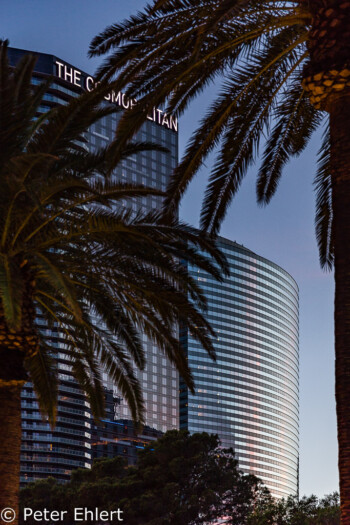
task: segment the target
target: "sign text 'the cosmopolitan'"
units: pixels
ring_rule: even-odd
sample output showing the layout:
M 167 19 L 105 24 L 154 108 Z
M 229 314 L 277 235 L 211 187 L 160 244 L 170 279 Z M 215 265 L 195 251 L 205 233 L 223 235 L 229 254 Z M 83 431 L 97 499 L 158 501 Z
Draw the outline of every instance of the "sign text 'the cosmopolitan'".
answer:
M 72 67 L 68 66 L 62 62 L 56 60 L 57 72 L 58 77 L 70 83 L 89 91 L 93 90 L 96 84 L 94 78 L 90 76 L 83 76 L 81 71 Z M 176 132 L 178 131 L 178 122 L 177 118 L 170 115 L 157 108 L 154 108 L 148 116 L 147 114 L 147 119 Z M 103 98 L 109 102 L 114 103 L 123 108 L 126 109 L 132 108 L 136 103 L 136 99 L 132 99 L 128 97 L 120 91 L 117 93 L 113 90 Z

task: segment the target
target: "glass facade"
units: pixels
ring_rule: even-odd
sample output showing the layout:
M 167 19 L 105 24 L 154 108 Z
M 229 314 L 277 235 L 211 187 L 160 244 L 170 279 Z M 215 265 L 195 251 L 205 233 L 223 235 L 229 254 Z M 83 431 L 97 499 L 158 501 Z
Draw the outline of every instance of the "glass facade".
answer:
M 92 454 L 93 458 L 97 458 L 121 456 L 125 459 L 128 465 L 136 465 L 138 451 L 143 449 L 148 445 L 163 435 L 162 432 L 148 426 L 144 426 L 141 431 L 135 427 L 132 421 L 117 417 L 116 421 L 114 416 L 117 405 L 118 406 L 120 399 L 117 392 L 106 390 L 106 417 L 97 425 L 93 422 L 92 429 Z
M 42 419 L 31 384 L 25 386 L 22 398 L 22 423 L 23 431 L 21 465 L 21 484 L 51 475 L 63 481 L 69 479 L 72 468 L 91 466 L 92 459 L 92 419 L 87 402 L 72 376 L 69 364 L 60 340 L 53 333 L 54 344 L 57 348 L 57 361 L 59 370 L 60 386 L 57 424 L 55 430 L 51 430 L 48 423 Z M 135 137 L 136 141 L 154 142 L 167 148 L 168 152 L 150 151 L 139 153 L 121 162 L 115 172 L 115 177 L 124 182 L 130 182 L 164 190 L 167 185 L 170 175 L 178 160 L 178 140 L 176 120 L 155 108 Z M 146 426 L 159 432 L 178 427 L 178 374 L 165 356 L 143 334 L 143 340 L 147 362 L 145 370 L 136 374 L 142 384 L 146 407 Z M 94 81 L 92 77 L 52 55 L 37 53 L 37 61 L 32 81 L 36 85 L 48 76 L 53 76 L 53 82 L 44 97 L 41 112 L 47 111 L 58 104 L 66 104 L 71 97 L 78 96 L 84 89 L 93 90 Z M 102 147 L 114 138 L 117 122 L 123 112 L 133 103 L 120 93 L 112 93 L 104 103 L 114 103 L 118 110 L 115 114 L 104 117 L 85 133 L 85 146 L 90 149 Z M 133 211 L 159 209 L 161 203 L 161 196 L 147 196 L 131 202 L 121 202 L 122 206 L 132 206 Z M 109 421 L 125 421 L 130 419 L 130 412 L 124 400 L 118 398 L 118 403 Z M 15 64 L 21 57 L 30 51 L 11 48 L 9 54 L 11 63 Z M 106 388 L 112 392 L 114 386 L 104 372 L 103 377 Z
M 57 347 L 56 357 L 59 376 L 58 406 L 55 430 L 51 429 L 47 421 L 41 417 L 37 401 L 31 383 L 27 383 L 22 392 L 22 434 L 21 457 L 21 472 L 20 479 L 21 485 L 33 481 L 51 476 L 63 481 L 69 480 L 72 469 L 79 468 L 89 468 L 92 462 L 91 437 L 92 418 L 88 402 L 72 376 L 68 359 L 58 335 L 56 339 L 52 333 L 53 338 L 52 345 Z
M 207 317 L 216 332 L 215 347 L 218 360 L 214 363 L 184 327 L 179 334 L 187 349 L 188 360 L 195 379 L 196 391 L 193 396 L 180 381 L 180 427 L 195 432 L 217 433 L 224 447 L 233 447 L 241 470 L 246 473 L 252 473 L 261 478 L 274 496 L 281 497 L 298 493 L 299 400 L 298 327 L 298 287 L 290 275 L 280 267 L 232 241 L 220 237 L 219 246 L 225 254 L 229 264 L 230 274 L 221 284 L 204 272 L 189 266 L 188 270 L 202 288 L 208 301 Z

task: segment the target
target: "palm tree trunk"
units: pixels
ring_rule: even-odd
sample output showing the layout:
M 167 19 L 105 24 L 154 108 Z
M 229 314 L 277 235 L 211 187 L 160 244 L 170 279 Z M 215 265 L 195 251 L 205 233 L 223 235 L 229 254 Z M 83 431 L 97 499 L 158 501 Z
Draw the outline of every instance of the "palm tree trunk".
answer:
M 21 432 L 21 390 L 27 379 L 27 373 L 24 367 L 25 352 L 18 347 L 14 346 L 14 342 L 19 344 L 16 339 L 21 338 L 21 334 L 17 334 L 8 330 L 0 310 L 0 523 L 6 523 L 6 518 L 12 517 L 10 512 L 2 520 L 1 510 L 8 508 L 13 509 L 17 516 L 12 523 L 18 524 L 18 507 L 20 464 Z
M 21 430 L 21 408 L 20 393 L 24 382 L 10 386 L 0 385 L 0 430 L 1 434 L 0 455 L 0 511 L 5 508 L 9 507 L 15 511 L 18 517 L 18 500 L 19 486 L 20 464 Z M 16 518 L 14 524 L 18 523 Z
M 341 525 L 350 525 L 350 96 L 345 95 L 333 97 L 330 106 L 331 152 L 334 225 L 335 261 L 335 343 L 336 358 L 335 365 L 337 422 L 338 426 L 339 466 L 341 504 Z
M 9 328 L 6 322 L 2 306 L 0 303 L 0 523 L 6 523 L 6 518 L 12 517 L 10 512 L 2 520 L 1 510 L 9 508 L 14 510 L 16 517 L 11 523 L 16 525 L 18 521 L 20 469 L 21 427 L 21 389 L 28 379 L 28 375 L 25 366 L 25 360 L 35 354 L 38 348 L 38 335 L 33 327 L 35 313 L 32 298 L 33 284 L 28 278 L 26 292 L 23 297 L 22 314 L 22 322 L 20 330 L 16 331 Z

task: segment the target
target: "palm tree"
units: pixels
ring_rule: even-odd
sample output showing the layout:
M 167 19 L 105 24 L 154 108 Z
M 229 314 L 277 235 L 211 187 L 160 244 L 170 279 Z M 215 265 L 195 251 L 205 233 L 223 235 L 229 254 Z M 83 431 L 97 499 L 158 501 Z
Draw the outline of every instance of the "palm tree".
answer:
M 257 198 L 260 203 L 268 203 L 276 189 L 284 166 L 291 157 L 299 155 L 306 146 L 313 131 L 320 126 L 324 126 L 324 140 L 319 152 L 318 169 L 315 180 L 317 208 L 316 215 L 316 232 L 322 267 L 335 268 L 336 402 L 337 406 L 342 524 L 350 522 L 350 202 L 350 2 L 343 0 L 158 0 L 122 23 L 110 26 L 92 41 L 90 55 L 109 54 L 99 70 L 98 77 L 113 81 L 116 89 L 127 88 L 127 92 L 140 101 L 121 123 L 118 135 L 124 142 L 138 126 L 150 108 L 166 102 L 169 112 L 183 112 L 191 101 L 211 82 L 222 82 L 217 95 L 192 137 L 180 164 L 175 171 L 166 199 L 166 214 L 174 210 L 193 176 L 211 152 L 216 151 L 216 158 L 209 180 L 201 212 L 201 226 L 216 234 L 228 207 L 250 165 L 256 156 L 262 136 L 267 137 L 263 144 L 261 163 L 257 177 Z
M 42 411 L 54 425 L 57 396 L 57 378 L 52 340 L 46 334 L 48 326 L 59 335 L 61 346 L 71 357 L 72 372 L 87 395 L 95 417 L 103 415 L 103 391 L 100 375 L 100 367 L 107 371 L 129 404 L 134 419 L 142 423 L 144 410 L 141 388 L 134 373 L 135 366 L 142 369 L 146 360 L 139 333 L 146 333 L 171 360 L 191 387 L 193 383 L 186 359 L 173 332 L 174 320 L 186 320 L 192 332 L 213 357 L 211 330 L 199 311 L 206 305 L 201 290 L 187 274 L 180 260 L 187 259 L 220 277 L 220 269 L 225 266 L 224 260 L 208 237 L 198 235 L 195 230 L 175 219 L 165 226 L 157 213 L 133 215 L 117 204 L 121 200 L 158 192 L 147 188 L 116 182 L 110 172 L 123 157 L 155 146 L 147 143 L 131 143 L 122 150 L 114 143 L 94 153 L 85 149 L 82 135 L 92 123 L 117 109 L 112 105 L 100 105 L 107 88 L 103 85 L 92 93 L 87 93 L 39 117 L 39 106 L 49 83 L 33 87 L 30 82 L 36 58 L 27 55 L 15 68 L 9 67 L 5 42 L 0 42 L 0 326 L 0 426 L 1 430 L 0 465 L 0 509 L 7 507 L 17 508 L 19 480 L 19 459 L 21 436 L 21 417 L 20 394 L 25 381 L 32 381 Z

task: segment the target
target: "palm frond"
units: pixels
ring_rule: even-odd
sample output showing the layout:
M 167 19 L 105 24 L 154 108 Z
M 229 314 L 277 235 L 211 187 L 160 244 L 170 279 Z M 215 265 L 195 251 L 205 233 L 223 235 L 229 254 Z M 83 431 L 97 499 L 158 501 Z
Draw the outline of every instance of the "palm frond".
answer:
M 39 402 L 39 406 L 44 416 L 48 416 L 51 426 L 54 426 L 56 419 L 58 385 L 57 368 L 57 361 L 55 358 L 55 350 L 48 345 L 42 340 L 39 350 L 35 355 L 26 360 L 26 368 L 28 372 Z
M 117 90 L 126 89 L 128 94 L 138 99 L 138 104 L 120 120 L 117 134 L 123 145 L 142 122 L 152 106 L 166 105 L 166 110 L 181 114 L 195 97 L 209 84 L 222 82 L 222 86 L 190 140 L 181 163 L 176 169 L 168 189 L 164 205 L 164 215 L 169 219 L 176 211 L 179 202 L 190 182 L 210 154 L 217 153 L 204 200 L 201 215 L 201 227 L 216 234 L 228 208 L 248 169 L 259 155 L 261 136 L 266 139 L 263 145 L 262 163 L 258 171 L 257 190 L 258 202 L 267 203 L 276 190 L 284 167 L 293 156 L 299 155 L 306 146 L 314 130 L 321 125 L 325 115 L 313 108 L 300 85 L 303 72 L 308 60 L 307 38 L 313 15 L 305 2 L 262 0 L 251 2 L 243 0 L 155 0 L 142 11 L 118 24 L 109 27 L 91 42 L 89 56 L 106 55 L 105 61 L 97 72 L 99 78 L 108 80 Z M 326 189 L 320 190 L 322 184 L 318 175 L 315 184 L 318 189 L 317 206 L 324 206 Z M 325 172 L 328 157 L 321 157 L 321 172 Z M 320 214 L 316 219 L 319 240 Z
M 266 143 L 265 149 L 261 166 L 258 174 L 257 185 L 257 194 L 258 202 L 265 204 L 269 202 L 277 187 L 283 168 L 292 156 L 298 156 L 306 146 L 312 134 L 319 125 L 324 117 L 323 113 L 316 110 L 310 103 L 308 98 L 302 88 L 301 83 L 297 82 L 292 84 L 290 90 L 284 93 L 283 98 L 275 113 L 277 121 Z M 299 81 L 301 76 L 299 72 Z
M 330 165 L 330 140 L 329 127 L 327 127 L 324 133 L 323 142 L 318 154 L 318 168 L 314 182 L 314 186 L 316 193 L 316 212 L 315 223 L 316 237 L 319 250 L 319 255 L 321 266 L 329 270 L 333 268 L 334 258 L 333 220 L 332 195 L 331 166 Z

